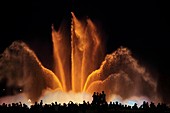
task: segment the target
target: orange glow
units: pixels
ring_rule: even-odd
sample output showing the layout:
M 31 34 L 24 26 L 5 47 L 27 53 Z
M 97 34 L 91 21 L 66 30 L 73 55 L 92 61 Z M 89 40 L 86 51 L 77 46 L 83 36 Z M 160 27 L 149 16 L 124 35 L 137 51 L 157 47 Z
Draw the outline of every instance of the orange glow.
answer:
M 66 60 L 70 60 L 68 54 L 67 56 L 67 52 L 70 50 L 66 46 L 67 41 L 66 39 L 62 34 L 62 29 L 58 29 L 60 30 L 58 32 L 54 30 L 53 25 L 52 28 L 52 38 L 53 44 L 54 50 L 53 48 L 54 54 L 54 59 L 55 67 L 54 71 L 60 80 L 62 84 L 64 91 L 68 91 L 69 90 L 68 85 L 71 85 L 71 90 L 75 92 L 81 92 L 83 91 L 86 80 L 89 74 L 98 68 L 103 58 L 103 50 L 101 41 L 96 29 L 94 25 L 90 19 L 86 19 L 88 20 L 86 22 L 82 22 L 77 19 L 74 14 L 73 12 L 72 15 L 71 35 L 71 51 L 70 49 L 71 54 L 71 64 L 69 64 L 64 63 L 69 61 Z M 70 76 L 71 80 L 71 84 L 66 84 L 69 80 L 65 77 L 67 77 Z M 69 70 L 72 72 L 65 71 L 70 69 L 68 69 L 70 65 L 71 65 L 71 69 Z
M 132 57 L 131 52 L 127 48 L 121 47 L 111 54 L 106 55 L 105 59 L 102 63 L 104 56 L 103 47 L 103 43 L 95 26 L 89 18 L 84 21 L 79 21 L 72 11 L 71 36 L 71 43 L 70 47 L 66 47 L 66 43 L 69 41 L 63 36 L 63 32 L 60 28 L 58 32 L 53 29 L 52 31 L 54 52 L 55 68 L 54 72 L 58 77 L 62 84 L 63 89 L 67 92 L 71 91 L 74 93 L 80 93 L 84 92 L 89 94 L 93 94 L 93 92 L 100 92 L 104 90 L 107 95 L 108 95 L 107 100 L 110 100 L 113 94 L 121 96 L 122 99 L 126 99 L 132 96 L 142 96 L 144 95 L 151 98 L 154 96 L 150 95 L 156 92 L 156 82 L 151 78 L 149 73 L 144 70 L 146 69 L 138 64 L 137 60 Z M 67 60 L 71 60 L 70 64 L 66 64 Z M 147 88 L 148 92 L 144 92 L 146 91 L 141 88 Z M 66 54 L 68 50 L 72 54 Z M 133 88 L 130 91 L 129 88 Z M 69 85 L 71 86 L 69 90 Z M 70 70 L 68 71 L 65 70 Z
M 66 41 L 66 39 L 63 35 L 62 33 L 64 32 L 64 28 L 62 26 L 59 31 L 55 31 L 53 27 L 55 26 L 52 26 L 52 37 L 53 45 L 54 61 L 54 72 L 58 77 L 61 82 L 64 91 L 68 91 L 69 89 L 70 84 L 68 76 L 70 75 L 70 68 L 69 64 L 70 58 L 69 48 L 67 47 L 68 45 Z
M 100 37 L 99 32 L 96 28 L 92 21 L 88 18 L 83 21 L 78 20 L 74 14 L 72 13 L 71 34 L 71 38 L 67 36 L 66 26 L 62 25 L 57 32 L 52 24 L 52 36 L 54 60 L 54 67 L 53 72 L 42 65 L 35 54 L 25 43 L 16 41 L 8 48 L 4 52 L 0 60 L 0 76 L 8 77 L 8 85 L 14 85 L 23 86 L 23 94 L 16 97 L 19 100 L 21 96 L 29 105 L 30 103 L 42 99 L 47 103 L 54 101 L 62 102 L 74 101 L 82 104 L 83 100 L 91 101 L 93 92 L 100 92 L 105 91 L 107 101 L 110 101 L 116 98 L 120 97 L 122 101 L 130 99 L 134 100 L 146 97 L 152 101 L 157 100 L 157 90 L 156 92 L 157 85 L 156 80 L 152 78 L 149 72 L 145 70 L 144 66 L 139 65 L 138 61 L 134 58 L 133 58 L 132 54 L 128 48 L 122 47 L 119 48 L 112 53 L 108 54 L 104 57 L 104 50 L 102 38 Z M 5 99 L 5 101 L 9 102 L 9 99 Z M 10 99 L 11 103 L 14 100 Z
M 63 45 L 59 45 L 63 42 L 61 42 L 62 38 L 61 40 L 62 37 L 59 32 L 56 32 L 53 28 L 52 31 L 52 38 L 53 42 L 54 50 L 53 50 L 55 54 L 54 53 L 54 58 L 55 60 L 54 61 L 56 65 L 55 65 L 58 69 L 59 70 L 55 70 L 55 72 L 58 76 L 62 84 L 64 90 L 66 91 L 66 87 L 65 74 L 64 70 L 63 63 L 64 58 L 61 57 L 65 57 L 65 53 L 64 55 L 63 51 L 58 50 L 64 47 L 60 47 Z
M 82 92 L 84 88 L 85 83 L 87 78 L 90 73 L 98 68 L 100 63 L 103 56 L 102 46 L 100 37 L 99 37 L 96 29 L 94 25 L 90 19 L 87 19 L 87 21 L 83 23 L 84 22 L 79 21 L 75 16 L 73 12 L 72 14 L 72 26 L 71 33 L 72 31 L 71 40 L 71 46 L 72 54 L 71 52 L 72 74 L 72 90 L 76 92 Z

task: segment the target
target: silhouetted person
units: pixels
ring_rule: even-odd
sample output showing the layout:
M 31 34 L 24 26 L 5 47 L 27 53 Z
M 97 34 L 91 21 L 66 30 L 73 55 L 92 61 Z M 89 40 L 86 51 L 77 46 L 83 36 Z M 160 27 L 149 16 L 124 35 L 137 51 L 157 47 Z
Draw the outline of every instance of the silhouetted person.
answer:
M 141 105 L 144 110 L 150 109 L 149 108 L 148 102 L 143 101 L 143 104 Z
M 44 105 L 43 104 L 43 101 L 41 99 L 40 106 Z
M 106 102 L 106 93 L 105 95 L 104 91 L 102 91 L 100 100 L 101 102 L 101 104 L 105 104 Z
M 62 106 L 59 102 L 59 105 L 57 102 L 43 105 L 43 101 L 41 99 L 40 103 L 35 102 L 33 106 L 32 104 L 30 108 L 25 104 L 20 103 L 22 102 L 16 103 L 6 104 L 4 103 L 0 105 L 0 113 L 15 113 L 13 112 L 22 113 L 62 113 L 170 113 L 170 109 L 166 104 L 162 103 L 158 103 L 157 106 L 152 102 L 151 102 L 149 106 L 147 101 L 146 103 L 145 100 L 139 109 L 136 103 L 132 106 L 123 105 L 117 101 L 115 103 L 110 102 L 109 106 L 106 101 L 106 95 L 103 90 L 103 92 L 101 94 L 95 92 L 94 91 L 92 104 L 88 103 L 90 102 L 83 101 L 83 104 L 76 104 L 71 101 L 67 104 L 65 102 Z
M 132 108 L 133 110 L 137 110 L 138 109 L 137 104 L 136 102 Z
M 97 104 L 98 97 L 95 91 L 93 95 L 92 98 L 93 96 L 92 104 Z
M 156 108 L 155 104 L 152 102 L 150 104 L 150 109 L 155 110 Z

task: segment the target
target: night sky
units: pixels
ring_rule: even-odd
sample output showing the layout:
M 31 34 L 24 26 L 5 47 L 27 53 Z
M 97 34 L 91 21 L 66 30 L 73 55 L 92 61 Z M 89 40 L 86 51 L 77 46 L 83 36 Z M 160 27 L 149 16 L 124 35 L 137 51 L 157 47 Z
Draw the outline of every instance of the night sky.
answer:
M 89 17 L 93 21 L 97 23 L 101 31 L 103 37 L 106 38 L 106 53 L 110 53 L 117 49 L 118 47 L 123 46 L 128 48 L 132 51 L 132 55 L 143 65 L 154 74 L 154 76 L 158 77 L 159 87 L 158 89 L 163 95 L 165 101 L 170 102 L 170 100 L 166 99 L 169 94 L 170 90 L 170 76 L 169 65 L 170 61 L 169 48 L 170 47 L 168 39 L 170 36 L 170 26 L 168 14 L 168 5 L 165 5 L 161 11 L 160 9 L 161 5 L 158 1 L 152 0 L 143 1 L 133 0 L 113 0 L 96 0 L 92 2 L 91 0 L 47 0 L 49 1 L 25 2 L 26 1 L 20 2 L 13 1 L 11 2 L 1 3 L 0 14 L 0 53 L 14 41 L 17 40 L 22 40 L 28 44 L 30 48 L 34 50 L 36 54 L 44 66 L 52 70 L 53 63 L 52 52 L 51 29 L 51 25 L 54 24 L 56 31 L 64 20 L 68 25 L 67 31 L 70 29 L 71 13 L 72 10 L 79 19 Z

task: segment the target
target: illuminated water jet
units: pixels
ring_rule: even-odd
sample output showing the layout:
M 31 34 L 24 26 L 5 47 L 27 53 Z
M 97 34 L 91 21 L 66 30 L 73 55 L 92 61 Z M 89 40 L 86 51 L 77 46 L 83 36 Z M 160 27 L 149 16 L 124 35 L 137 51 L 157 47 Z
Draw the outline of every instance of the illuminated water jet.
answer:
M 72 14 L 73 18 L 72 19 L 72 25 L 71 34 L 72 32 L 71 41 L 71 59 L 72 77 L 72 90 L 76 92 L 82 92 L 84 88 L 84 85 L 88 76 L 90 73 L 98 68 L 100 63 L 103 58 L 102 43 L 100 37 L 97 32 L 97 30 L 94 25 L 90 19 L 87 19 L 86 23 L 83 23 L 77 19 L 73 13 Z
M 131 56 L 133 55 L 128 48 L 122 47 L 119 48 L 115 51 L 104 58 L 104 51 L 103 42 L 99 34 L 97 29 L 93 23 L 89 18 L 84 21 L 78 20 L 72 12 L 71 37 L 71 42 L 62 34 L 66 34 L 65 27 L 61 26 L 61 27 L 57 32 L 52 25 L 52 36 L 54 59 L 54 73 L 48 69 L 42 66 L 40 62 L 33 51 L 29 49 L 27 45 L 22 42 L 14 42 L 10 48 L 6 50 L 3 54 L 3 56 L 0 60 L 0 69 L 0 79 L 3 78 L 2 75 L 8 71 L 7 76 L 9 80 L 8 84 L 13 85 L 15 81 L 17 84 L 24 87 L 23 93 L 27 95 L 25 96 L 32 101 L 36 101 L 42 99 L 47 103 L 54 101 L 62 102 L 73 101 L 80 103 L 84 100 L 91 101 L 91 97 L 94 92 L 100 92 L 104 90 L 107 96 L 107 101 L 112 101 L 119 97 L 121 98 L 121 101 L 128 102 L 127 100 L 133 99 L 141 101 L 141 99 L 146 98 L 156 102 L 157 94 L 156 88 L 157 82 L 150 75 L 150 73 L 145 70 L 145 68 L 139 65 L 137 60 Z M 10 81 L 15 75 L 16 79 L 11 83 Z M 38 90 L 38 94 L 35 94 L 36 90 Z M 19 73 L 15 71 L 18 70 L 20 69 Z M 24 84 L 32 84 L 27 86 Z M 26 82 L 23 82 L 23 79 L 26 80 Z M 11 66 L 10 69 L 6 67 Z M 38 85 L 36 81 L 39 81 Z M 19 77 L 22 75 L 21 79 Z M 16 74 L 12 74 L 16 72 Z
M 7 80 L 6 87 L 22 87 L 23 89 L 23 91 L 28 98 L 31 98 L 32 102 L 37 101 L 40 97 L 45 89 L 49 88 L 50 89 L 56 89 L 61 90 L 63 89 L 61 83 L 52 71 L 48 69 L 43 66 L 42 65 L 38 59 L 35 54 L 24 42 L 20 41 L 14 41 L 3 53 L 1 56 L 0 61 L 0 80 L 4 78 Z M 16 94 L 15 91 L 16 93 L 15 89 L 12 93 Z
M 75 17 L 74 13 L 70 13 L 72 14 L 71 35 L 71 57 L 70 76 L 63 73 L 65 68 L 67 69 L 67 67 L 63 66 L 65 64 L 59 63 L 61 59 L 65 60 L 66 56 L 64 50 L 64 54 L 62 47 L 65 48 L 64 41 L 68 41 L 62 36 L 62 32 L 58 31 L 52 30 L 53 42 L 53 46 L 55 51 L 54 54 L 54 59 L 57 63 L 55 69 L 56 73 L 58 69 L 63 72 L 60 74 L 61 81 L 68 81 L 68 79 L 63 79 L 69 76 L 71 77 L 71 91 L 76 92 L 84 92 L 92 94 L 95 91 L 102 92 L 100 91 L 104 90 L 108 96 L 107 100 L 110 100 L 111 95 L 114 94 L 121 96 L 122 99 L 126 99 L 132 96 L 144 96 L 148 97 L 153 100 L 156 98 L 156 84 L 155 80 L 151 77 L 149 73 L 145 71 L 145 68 L 139 65 L 136 59 L 133 58 L 131 52 L 127 48 L 121 47 L 111 54 L 106 55 L 105 59 L 102 63 L 103 58 L 104 60 L 103 44 L 96 28 L 92 21 L 88 18 L 84 21 L 79 20 Z M 67 87 L 66 85 L 62 87 Z

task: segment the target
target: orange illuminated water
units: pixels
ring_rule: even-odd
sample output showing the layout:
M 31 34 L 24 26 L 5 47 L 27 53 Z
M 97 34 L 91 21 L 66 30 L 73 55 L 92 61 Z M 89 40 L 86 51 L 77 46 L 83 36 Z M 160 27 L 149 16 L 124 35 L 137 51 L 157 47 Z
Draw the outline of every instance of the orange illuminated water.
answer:
M 96 91 L 100 92 L 104 90 L 108 96 L 108 98 L 111 98 L 111 95 L 115 94 L 120 96 L 124 99 L 134 96 L 143 96 L 154 98 L 156 97 L 151 95 L 156 92 L 156 83 L 145 69 L 145 68 L 139 65 L 137 61 L 132 57 L 131 52 L 127 48 L 121 47 L 111 54 L 106 55 L 104 60 L 104 51 L 103 42 L 99 36 L 99 32 L 92 21 L 88 18 L 85 20 L 78 20 L 74 14 L 75 13 L 71 13 L 72 14 L 71 33 L 71 43 L 69 48 L 68 45 L 68 39 L 63 36 L 63 30 L 59 29 L 59 31 L 55 31 L 52 25 L 52 38 L 54 50 L 54 58 L 55 64 L 54 71 L 60 80 L 62 85 L 65 92 L 71 91 L 75 93 L 79 93 L 84 92 L 91 94 Z M 70 54 L 67 53 L 70 52 Z
M 59 78 L 62 84 L 64 91 L 66 91 L 71 90 L 75 92 L 82 92 L 84 88 L 85 83 L 87 79 L 88 75 L 90 75 L 93 71 L 97 69 L 103 58 L 103 49 L 102 47 L 103 45 L 101 41 L 100 37 L 97 32 L 97 30 L 94 25 L 90 19 L 87 19 L 84 23 L 78 20 L 72 12 L 71 38 L 71 47 L 67 48 L 66 42 L 67 40 L 63 36 L 61 30 L 57 31 L 54 30 L 53 25 L 52 28 L 52 37 L 54 50 L 54 54 L 55 68 L 54 72 Z M 69 82 L 69 81 L 66 76 L 71 76 L 71 83 L 66 83 Z M 70 48 L 71 50 L 71 55 L 70 57 L 67 53 Z M 67 60 L 71 60 L 71 64 L 66 64 Z M 71 85 L 71 89 L 68 89 L 68 85 Z M 68 68 L 70 68 L 71 67 L 70 71 Z M 67 71 L 69 70 L 70 72 Z
M 71 37 L 65 36 L 68 34 L 65 26 L 62 25 L 57 32 L 52 24 L 52 36 L 54 60 L 54 67 L 53 72 L 50 70 L 44 67 L 38 59 L 36 55 L 24 42 L 16 41 L 12 43 L 12 45 L 7 48 L 1 56 L 0 61 L 0 80 L 4 77 L 8 79 L 8 86 L 23 86 L 23 93 L 17 96 L 8 97 L 4 99 L 0 99 L 0 103 L 7 102 L 16 102 L 17 98 L 20 101 L 28 100 L 29 103 L 37 101 L 43 99 L 45 103 L 48 103 L 56 101 L 62 103 L 71 101 L 80 103 L 84 100 L 91 101 L 93 92 L 100 92 L 105 91 L 106 95 L 107 101 L 112 101 L 118 99 L 127 103 L 130 99 L 142 101 L 142 99 L 148 99 L 153 101 L 157 100 L 157 93 L 156 89 L 157 85 L 156 79 L 153 79 L 153 75 L 152 75 L 142 66 L 138 62 L 133 56 L 131 52 L 128 48 L 122 47 L 119 48 L 112 53 L 105 55 L 104 52 L 104 44 L 103 39 L 100 35 L 100 33 L 90 18 L 83 20 L 77 19 L 73 12 L 72 14 L 71 33 Z

